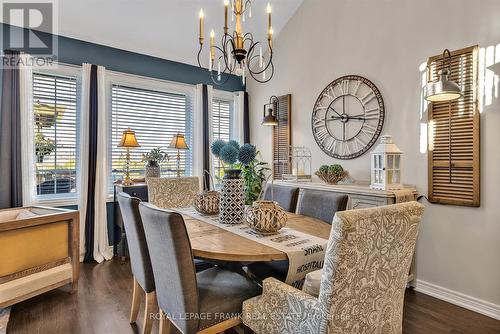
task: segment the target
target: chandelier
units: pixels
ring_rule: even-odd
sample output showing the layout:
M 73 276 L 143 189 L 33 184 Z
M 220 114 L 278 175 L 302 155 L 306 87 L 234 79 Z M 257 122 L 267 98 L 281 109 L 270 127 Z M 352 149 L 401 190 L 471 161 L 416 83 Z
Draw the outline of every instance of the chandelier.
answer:
M 252 17 L 251 0 L 224 0 L 224 11 L 225 23 L 220 45 L 216 45 L 215 40 L 215 31 L 212 29 L 210 33 L 210 46 L 208 54 L 208 71 L 213 82 L 217 85 L 222 85 L 228 81 L 229 75 L 223 79 L 223 74 L 234 74 L 241 77 L 242 83 L 245 84 L 248 76 L 250 76 L 256 81 L 260 83 L 268 82 L 274 76 L 274 66 L 272 61 L 273 53 L 272 43 L 273 31 L 271 23 L 271 7 L 269 3 L 267 6 L 268 22 L 267 33 L 267 47 L 266 54 L 263 53 L 263 44 L 258 41 L 254 41 L 254 35 L 249 32 L 243 33 L 243 22 L 248 18 Z M 199 43 L 200 45 L 197 58 L 199 67 L 202 67 L 202 53 L 204 42 L 204 13 L 202 8 L 199 14 Z M 229 34 L 229 28 L 228 21 L 229 11 L 231 11 L 231 21 L 235 22 L 233 31 Z

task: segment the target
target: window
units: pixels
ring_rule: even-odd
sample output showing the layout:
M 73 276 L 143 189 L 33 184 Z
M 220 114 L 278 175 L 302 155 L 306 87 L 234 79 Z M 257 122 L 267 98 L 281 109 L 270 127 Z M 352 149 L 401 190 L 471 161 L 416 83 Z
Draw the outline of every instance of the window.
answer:
M 33 73 L 33 97 L 34 131 L 35 171 L 35 191 L 38 199 L 45 199 L 69 197 L 76 197 L 77 137 L 77 77 L 38 73 Z
M 226 141 L 232 139 L 233 104 L 233 101 L 220 99 L 214 97 L 212 101 L 212 120 L 213 140 L 218 140 L 218 139 Z M 213 157 L 213 162 L 214 174 L 216 178 L 222 178 L 224 173 L 222 165 L 218 158 Z
M 170 160 L 161 164 L 161 176 L 176 176 L 177 168 L 176 162 L 177 150 L 168 148 L 173 136 L 178 133 L 185 134 L 187 143 L 191 150 L 180 150 L 180 164 L 181 174 L 192 175 L 192 136 L 191 132 L 192 124 L 191 118 L 192 114 L 191 99 L 188 94 L 167 92 L 161 90 L 140 88 L 130 85 L 122 85 L 111 83 L 111 156 L 111 170 L 113 181 L 124 177 L 126 150 L 118 147 L 123 131 L 129 128 L 135 132 L 140 148 L 130 149 L 131 160 L 130 167 L 131 178 L 144 177 L 145 162 L 142 161 L 142 155 L 158 147 L 168 153 Z

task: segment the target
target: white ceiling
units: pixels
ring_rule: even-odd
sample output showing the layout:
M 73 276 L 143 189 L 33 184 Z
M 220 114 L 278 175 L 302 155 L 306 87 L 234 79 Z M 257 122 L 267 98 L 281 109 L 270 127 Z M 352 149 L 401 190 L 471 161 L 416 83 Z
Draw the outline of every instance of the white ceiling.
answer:
M 223 0 L 69 0 L 59 0 L 59 22 L 58 34 L 65 36 L 158 57 L 185 63 L 196 64 L 196 53 L 198 49 L 198 14 L 201 7 L 205 13 L 205 43 L 212 27 L 219 39 L 222 32 L 224 13 Z M 244 31 L 251 31 L 257 40 L 265 40 L 267 25 L 266 6 L 269 1 L 273 8 L 273 28 L 276 36 L 303 1 L 302 0 L 252 0 L 252 18 L 245 21 L 244 26 Z

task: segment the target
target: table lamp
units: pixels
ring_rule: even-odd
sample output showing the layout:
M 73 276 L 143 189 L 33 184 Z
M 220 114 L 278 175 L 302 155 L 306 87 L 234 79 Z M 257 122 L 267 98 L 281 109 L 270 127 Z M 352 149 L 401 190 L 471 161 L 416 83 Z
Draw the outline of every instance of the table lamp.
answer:
M 172 140 L 168 148 L 177 149 L 177 177 L 180 177 L 180 150 L 188 150 L 189 148 L 186 143 L 184 134 L 177 133 L 177 134 L 173 136 Z
M 130 163 L 130 148 L 135 148 L 140 147 L 139 143 L 138 143 L 135 135 L 135 131 L 132 131 L 129 127 L 127 130 L 123 131 L 122 137 L 120 142 L 117 147 L 122 147 L 126 148 L 126 170 L 125 179 L 123 184 L 127 186 L 133 184 L 133 183 L 130 178 L 130 173 L 129 169 Z

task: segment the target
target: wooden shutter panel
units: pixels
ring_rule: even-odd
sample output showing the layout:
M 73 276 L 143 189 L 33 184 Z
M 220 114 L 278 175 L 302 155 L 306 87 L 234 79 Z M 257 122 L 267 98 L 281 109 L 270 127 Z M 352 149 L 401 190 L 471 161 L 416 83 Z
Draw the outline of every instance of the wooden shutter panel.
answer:
M 433 203 L 469 206 L 480 206 L 480 167 L 479 154 L 480 146 L 479 129 L 480 125 L 478 79 L 478 45 L 452 52 L 451 79 L 462 87 L 463 97 L 455 101 L 449 102 L 429 103 L 428 107 L 429 123 L 429 147 L 428 162 L 429 184 L 429 201 Z M 428 74 L 433 82 L 437 79 L 439 70 L 443 67 L 441 55 L 428 58 Z
M 290 173 L 290 158 L 289 149 L 291 145 L 291 94 L 278 97 L 278 109 L 277 116 L 279 121 L 278 126 L 273 127 L 273 175 L 274 179 L 281 179 L 283 174 L 287 174 Z

